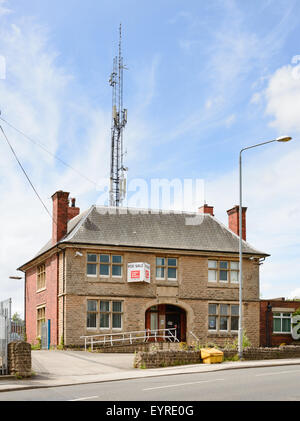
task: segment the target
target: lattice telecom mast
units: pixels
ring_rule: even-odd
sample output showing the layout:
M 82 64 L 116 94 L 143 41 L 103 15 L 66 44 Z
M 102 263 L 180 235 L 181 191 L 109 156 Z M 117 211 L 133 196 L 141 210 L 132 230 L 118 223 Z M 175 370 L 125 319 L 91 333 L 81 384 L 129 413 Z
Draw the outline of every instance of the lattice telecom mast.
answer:
M 121 25 L 120 23 L 119 53 L 119 57 L 116 56 L 113 61 L 113 70 L 109 82 L 112 87 L 112 117 L 111 140 L 111 161 L 110 184 L 110 193 L 109 191 L 110 206 L 121 206 L 126 194 L 126 179 L 125 174 L 127 170 L 123 164 L 123 158 L 124 154 L 123 147 L 123 131 L 127 121 L 127 109 L 123 109 L 123 69 L 126 68 L 123 64 L 123 60 L 121 52 L 121 44 L 122 38 Z

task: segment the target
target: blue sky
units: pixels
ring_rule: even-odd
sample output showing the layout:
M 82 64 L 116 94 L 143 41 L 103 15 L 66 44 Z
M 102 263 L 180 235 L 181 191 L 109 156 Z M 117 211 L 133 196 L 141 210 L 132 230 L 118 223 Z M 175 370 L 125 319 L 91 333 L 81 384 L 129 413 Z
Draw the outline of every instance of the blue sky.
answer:
M 6 78 L 0 81 L 0 106 L 2 117 L 48 148 L 90 179 L 96 181 L 109 176 L 109 161 L 111 106 L 111 89 L 108 82 L 113 58 L 117 52 L 119 23 L 123 28 L 123 57 L 128 69 L 124 75 L 124 105 L 128 110 L 128 124 L 123 138 L 127 152 L 125 163 L 129 168 L 128 181 L 141 178 L 148 183 L 154 178 L 204 179 L 206 201 L 215 207 L 215 216 L 227 225 L 227 210 L 238 202 L 238 153 L 241 148 L 285 134 L 293 136 L 294 141 L 284 145 L 274 144 L 246 152 L 244 159 L 244 205 L 248 206 L 247 229 L 249 243 L 273 255 L 261 268 L 261 297 L 268 298 L 280 296 L 300 296 L 299 273 L 300 230 L 299 159 L 300 60 L 295 58 L 300 52 L 299 2 L 290 0 L 183 1 L 177 0 L 144 1 L 124 0 L 107 1 L 51 0 L 0 0 L 0 55 L 6 59 Z M 7 279 L 48 240 L 51 230 L 49 218 L 37 200 L 3 141 L 0 145 L 1 200 L 0 209 L 3 222 L 2 237 L 7 246 L 1 252 L 1 277 L 3 281 L 0 299 L 12 296 L 17 310 L 22 312 L 22 286 Z M 3 123 L 5 129 L 33 182 L 50 209 L 52 194 L 58 189 L 69 190 L 82 210 L 97 202 L 99 194 L 94 185 L 42 151 Z

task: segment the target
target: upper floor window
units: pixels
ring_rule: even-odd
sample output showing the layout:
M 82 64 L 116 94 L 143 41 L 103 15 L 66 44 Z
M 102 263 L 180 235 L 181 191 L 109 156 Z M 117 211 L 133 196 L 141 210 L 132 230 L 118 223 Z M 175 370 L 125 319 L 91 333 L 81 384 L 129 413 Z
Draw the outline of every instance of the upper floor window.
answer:
M 239 262 L 233 261 L 212 260 L 208 260 L 208 282 L 235 283 L 239 283 Z
M 123 269 L 123 258 L 121 255 L 107 254 L 87 254 L 87 276 L 96 276 L 100 275 L 102 277 L 122 277 Z
M 156 279 L 160 279 L 177 280 L 177 273 L 178 269 L 177 258 L 165 257 L 156 257 Z
M 290 333 L 291 331 L 291 319 L 292 315 L 291 313 L 279 312 L 274 312 L 273 315 L 273 332 L 276 333 Z
M 45 264 L 44 264 L 37 266 L 37 290 L 38 290 L 42 289 L 46 287 L 46 268 Z

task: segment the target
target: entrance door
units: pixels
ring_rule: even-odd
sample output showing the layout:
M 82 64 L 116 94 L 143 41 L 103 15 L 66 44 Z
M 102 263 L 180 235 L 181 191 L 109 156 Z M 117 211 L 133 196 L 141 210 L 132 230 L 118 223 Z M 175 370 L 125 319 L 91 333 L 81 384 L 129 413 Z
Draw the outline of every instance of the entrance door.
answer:
M 176 336 L 178 340 L 184 342 L 186 339 L 186 312 L 181 308 L 177 306 L 168 304 L 160 304 L 150 308 L 146 311 L 145 318 L 145 325 L 146 329 L 150 330 L 154 330 L 158 329 L 159 334 L 160 338 L 157 340 L 163 340 L 163 336 L 165 333 L 165 329 L 172 329 L 176 328 Z M 174 329 L 171 333 L 174 335 Z
M 166 329 L 177 329 L 176 330 L 171 330 L 170 334 L 169 335 L 167 331 L 167 336 L 171 336 L 175 335 L 175 331 L 176 333 L 176 337 L 180 342 L 181 338 L 181 333 L 180 318 L 180 314 L 166 314 Z

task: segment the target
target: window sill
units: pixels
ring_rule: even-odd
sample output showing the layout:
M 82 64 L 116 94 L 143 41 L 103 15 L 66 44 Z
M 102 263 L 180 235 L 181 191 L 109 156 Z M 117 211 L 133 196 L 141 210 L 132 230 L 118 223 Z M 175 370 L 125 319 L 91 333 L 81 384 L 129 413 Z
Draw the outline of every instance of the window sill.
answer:
M 159 286 L 175 287 L 179 286 L 177 279 L 176 281 L 166 280 L 156 280 L 156 285 Z
M 124 279 L 122 278 L 118 278 L 100 277 L 93 277 L 87 276 L 87 282 L 94 283 L 104 283 L 109 284 L 107 283 L 118 284 L 122 284 L 126 283 Z
M 208 281 L 207 286 L 213 288 L 225 288 L 223 287 L 232 288 L 239 288 L 239 284 L 238 283 L 234 283 L 218 282 L 213 282 Z
M 238 336 L 238 331 L 208 331 L 208 337 L 233 337 Z
M 36 293 L 38 293 L 46 290 L 46 287 L 36 290 Z

